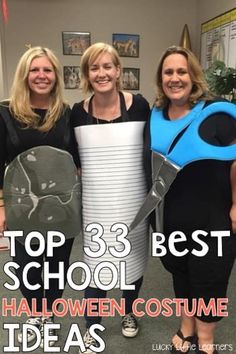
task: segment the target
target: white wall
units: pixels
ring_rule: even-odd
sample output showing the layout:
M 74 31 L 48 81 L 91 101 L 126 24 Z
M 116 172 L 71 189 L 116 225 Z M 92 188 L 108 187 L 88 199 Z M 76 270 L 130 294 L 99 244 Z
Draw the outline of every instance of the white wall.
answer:
M 208 20 L 236 7 L 236 0 L 226 0 L 228 1 L 222 0 L 198 0 L 197 8 L 198 12 L 198 22 L 201 23 L 208 21 Z
M 6 42 L 3 55 L 6 65 L 3 71 L 3 78 L 5 85 L 4 96 L 8 95 L 15 68 L 19 58 L 25 50 L 25 44 L 46 46 L 54 50 L 63 65 L 80 65 L 80 56 L 68 56 L 62 54 L 62 31 L 86 31 L 91 32 L 91 42 L 103 41 L 111 43 L 112 39 L 112 33 L 127 33 L 140 35 L 140 58 L 122 58 L 123 66 L 140 68 L 140 92 L 152 103 L 154 95 L 154 77 L 159 57 L 164 50 L 170 45 L 179 43 L 184 24 L 188 24 L 193 51 L 198 55 L 200 46 L 200 24 L 205 21 L 226 11 L 236 6 L 236 0 L 115 0 L 8 0 L 9 20 L 7 25 L 1 24 L 4 28 L 1 41 Z M 65 95 L 71 105 L 83 98 L 78 90 L 65 90 Z M 4 98 L 0 89 L 0 99 Z
M 2 20 L 1 22 L 0 20 L 0 99 L 5 97 L 7 91 L 6 66 L 5 46 L 5 27 Z
M 140 68 L 141 81 L 140 90 L 147 99 L 152 102 L 154 94 L 153 82 L 158 59 L 165 48 L 170 45 L 179 43 L 184 23 L 188 24 L 193 47 L 196 47 L 196 0 L 83 0 L 12 0 L 8 2 L 9 14 L 9 24 L 5 26 L 6 48 L 5 53 L 7 64 L 6 80 L 9 89 L 16 65 L 19 58 L 25 50 L 25 44 L 48 46 L 55 51 L 63 65 L 79 65 L 80 56 L 66 56 L 62 54 L 62 44 L 61 31 L 90 31 L 92 43 L 99 41 L 112 42 L 112 33 L 127 33 L 140 35 L 140 58 L 122 58 L 123 66 Z M 65 90 L 65 94 L 71 104 L 82 98 L 77 90 Z

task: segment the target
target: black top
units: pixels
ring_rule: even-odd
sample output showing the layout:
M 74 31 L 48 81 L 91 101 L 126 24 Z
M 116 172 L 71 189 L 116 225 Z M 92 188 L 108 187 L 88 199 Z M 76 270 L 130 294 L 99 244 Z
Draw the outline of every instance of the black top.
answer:
M 230 178 L 230 169 L 232 161 L 203 160 L 192 163 L 184 167 L 178 174 L 165 197 L 164 210 L 164 233 L 168 234 L 173 231 L 182 231 L 187 234 L 199 229 L 208 231 L 213 230 L 224 230 L 231 229 L 231 223 L 229 213 L 232 203 L 232 196 Z M 225 114 L 215 114 L 206 119 L 200 128 L 200 136 L 209 143 L 220 146 L 225 146 L 230 144 L 236 137 L 236 121 Z M 145 163 L 149 187 L 152 185 L 151 178 L 150 124 L 147 124 L 147 128 L 145 134 Z M 165 112 L 167 120 L 167 112 Z
M 36 129 L 30 128 L 25 129 L 20 122 L 13 118 L 9 111 L 9 109 L 1 106 L 0 109 L 0 188 L 2 190 L 4 173 L 6 164 L 8 164 L 19 154 L 24 151 L 36 146 L 47 145 L 67 151 L 72 154 L 72 155 L 77 166 L 78 164 L 78 155 L 73 130 L 70 123 L 70 115 L 71 111 L 69 107 L 66 107 L 64 114 L 59 118 L 52 129 L 47 132 L 42 132 Z M 11 125 L 15 131 L 18 138 L 19 145 L 14 145 L 4 120 L 1 114 L 1 110 L 7 110 L 10 115 Z M 46 109 L 36 109 L 35 112 L 40 115 L 40 119 L 43 120 L 46 113 Z
M 127 119 L 121 116 L 111 121 L 104 120 L 96 118 L 88 114 L 83 107 L 84 101 L 77 103 L 73 106 L 71 115 L 72 123 L 73 127 L 81 126 L 89 124 L 106 124 L 122 122 L 127 120 L 132 121 L 147 121 L 150 113 L 150 109 L 149 104 L 143 96 L 139 94 L 133 96 L 133 101 L 130 107 L 127 111 L 128 115 Z

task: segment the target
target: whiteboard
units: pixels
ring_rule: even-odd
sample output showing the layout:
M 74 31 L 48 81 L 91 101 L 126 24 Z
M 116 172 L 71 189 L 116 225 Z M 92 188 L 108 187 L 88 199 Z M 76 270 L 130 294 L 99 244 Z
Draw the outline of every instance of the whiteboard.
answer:
M 201 27 L 201 54 L 200 58 L 201 64 L 204 70 L 208 68 L 215 60 L 220 60 L 224 62 L 226 66 L 236 68 L 236 8 L 233 9 L 202 24 Z

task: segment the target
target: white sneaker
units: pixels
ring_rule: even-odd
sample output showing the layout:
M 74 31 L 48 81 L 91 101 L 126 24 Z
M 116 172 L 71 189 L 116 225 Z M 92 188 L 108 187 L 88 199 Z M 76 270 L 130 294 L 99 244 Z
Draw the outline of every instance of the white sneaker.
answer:
M 125 315 L 122 320 L 122 334 L 126 337 L 135 337 L 138 333 L 139 329 L 138 325 L 138 321 L 137 320 L 133 314 L 134 313 L 130 313 L 126 315 Z
M 44 348 L 44 325 L 47 324 L 53 324 L 54 322 L 53 317 L 43 317 L 42 320 L 42 325 L 40 330 L 41 336 L 41 340 L 40 347 L 43 348 Z M 54 328 L 50 328 L 48 333 L 49 333 L 50 336 L 55 336 L 56 334 L 56 330 Z M 48 343 L 50 347 L 54 345 L 55 343 L 56 342 L 52 340 Z
M 83 353 L 81 350 L 79 350 L 79 354 L 96 354 L 96 352 L 91 349 L 90 348 L 91 345 L 95 346 L 93 347 L 98 347 L 98 343 L 90 334 L 88 328 L 83 338 L 84 344 L 86 349 Z
M 26 324 L 28 324 L 32 325 L 36 327 L 40 330 L 41 330 L 42 322 L 42 318 L 40 317 L 31 317 L 27 319 Z M 27 329 L 27 343 L 29 343 L 33 341 L 36 337 L 36 333 L 31 329 Z M 22 339 L 23 335 L 22 332 L 20 332 L 17 337 L 19 343 L 22 343 Z

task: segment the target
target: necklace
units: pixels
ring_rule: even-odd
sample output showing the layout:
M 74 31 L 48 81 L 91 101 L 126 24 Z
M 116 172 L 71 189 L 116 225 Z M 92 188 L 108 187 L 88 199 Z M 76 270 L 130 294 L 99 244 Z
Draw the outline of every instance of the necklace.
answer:
M 100 124 L 100 121 L 102 120 L 107 123 L 110 124 L 114 122 L 114 119 L 111 120 L 100 119 L 96 117 L 95 119 L 96 119 L 97 124 Z
M 106 122 L 109 123 L 113 123 L 113 121 L 119 117 L 121 113 L 120 110 L 120 99 L 118 94 L 117 97 L 117 98 L 115 103 L 110 107 L 100 107 L 100 112 L 94 100 L 93 101 L 92 106 L 93 104 L 93 116 L 96 120 L 97 124 L 101 124 L 100 123 L 101 120 Z

